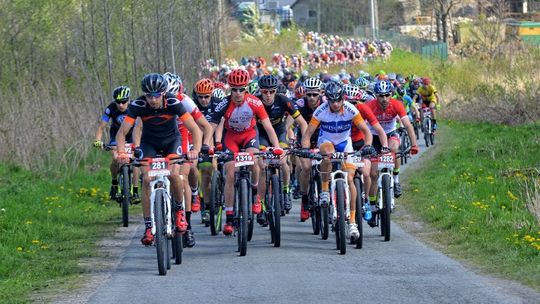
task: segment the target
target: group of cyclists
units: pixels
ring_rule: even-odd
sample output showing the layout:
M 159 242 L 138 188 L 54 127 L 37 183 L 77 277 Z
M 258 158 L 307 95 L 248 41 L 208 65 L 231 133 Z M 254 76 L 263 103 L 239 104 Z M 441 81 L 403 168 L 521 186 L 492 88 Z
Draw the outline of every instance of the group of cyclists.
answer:
M 366 192 L 372 211 L 376 211 L 377 169 L 376 155 L 387 152 L 398 152 L 400 142 L 396 129 L 397 122 L 406 129 L 411 142 L 410 154 L 419 153 L 412 122 L 420 119 L 419 106 L 430 107 L 434 112 L 438 97 L 436 89 L 427 77 L 404 76 L 382 71 L 373 76 L 362 70 L 355 76 L 344 71 L 337 75 L 322 73 L 309 78 L 306 73 L 291 86 L 288 76 L 279 77 L 267 71 L 251 73 L 245 68 L 236 68 L 227 73 L 225 82 L 204 78 L 196 81 L 189 96 L 180 77 L 172 73 L 151 73 L 144 76 L 141 82 L 142 95 L 132 98 L 130 87 L 122 86 L 113 89 L 113 101 L 105 110 L 96 133 L 94 145 L 102 148 L 103 129 L 111 123 L 109 145 L 115 145 L 116 149 L 110 168 L 112 178 L 110 195 L 113 200 L 118 192 L 117 168 L 119 164 L 129 163 L 130 159 L 124 148 L 127 141 L 136 146 L 134 156 L 140 160 L 159 156 L 184 155 L 188 161 L 181 164 L 171 165 L 169 178 L 175 203 L 176 229 L 184 234 L 185 244 L 189 247 L 196 245 L 191 226 L 191 214 L 201 211 L 202 222 L 208 221 L 208 203 L 203 200 L 210 197 L 210 178 L 217 165 L 210 156 L 216 151 L 237 152 L 243 151 L 256 153 L 263 148 L 281 152 L 285 149 L 296 149 L 310 151 L 317 149 L 322 153 L 361 151 L 365 156 L 362 171 Z M 308 195 L 312 162 L 298 157 L 284 157 L 281 162 L 284 207 L 287 212 L 292 208 L 292 192 L 296 191 L 300 199 L 300 221 L 307 221 L 310 217 Z M 141 166 L 141 172 L 134 171 L 133 202 L 142 202 L 145 231 L 141 241 L 145 245 L 151 245 L 154 239 L 150 214 L 150 180 L 147 167 Z M 233 162 L 226 162 L 224 168 L 226 176 L 223 190 L 226 216 L 223 233 L 230 236 L 233 232 L 234 177 L 235 167 Z M 253 199 L 252 211 L 263 226 L 266 220 L 262 213 L 261 193 L 265 193 L 263 162 L 257 162 L 250 167 Z M 329 183 L 330 162 L 324 159 L 321 164 L 322 189 L 319 198 L 322 204 L 330 203 Z M 350 204 L 349 233 L 350 237 L 358 237 L 355 204 Z M 357 193 L 352 180 L 356 166 L 346 161 L 344 168 L 349 172 L 350 200 L 355 201 Z M 396 160 L 393 176 L 395 198 L 403 195 L 399 179 L 400 163 Z M 142 176 L 142 196 L 137 189 L 138 173 Z M 367 223 L 373 227 L 377 225 L 374 218 Z M 297 180 L 299 184 L 292 184 L 291 179 Z

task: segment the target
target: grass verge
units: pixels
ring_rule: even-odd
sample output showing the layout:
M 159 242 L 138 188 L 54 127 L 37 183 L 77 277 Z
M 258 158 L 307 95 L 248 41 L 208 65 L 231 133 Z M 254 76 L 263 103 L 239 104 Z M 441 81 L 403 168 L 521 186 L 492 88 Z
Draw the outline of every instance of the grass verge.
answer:
M 537 131 L 540 124 L 522 125 L 513 127 L 483 123 L 468 123 L 446 122 L 441 129 L 438 143 L 445 143 L 436 148 L 434 156 L 429 158 L 417 169 L 409 173 L 405 187 L 406 193 L 400 200 L 405 209 L 434 228 L 435 232 L 430 234 L 430 239 L 453 257 L 466 260 L 486 272 L 521 282 L 540 291 L 540 196 L 538 190 L 540 186 L 540 155 L 538 149 L 540 138 Z
M 121 211 L 117 203 L 108 201 L 108 195 L 110 176 L 108 170 L 108 158 L 101 154 L 97 163 L 102 164 L 93 174 L 85 169 L 80 169 L 68 178 L 52 179 L 12 166 L 0 165 L 0 303 L 25 303 L 30 301 L 30 293 L 45 288 L 64 286 L 71 284 L 71 278 L 88 271 L 78 264 L 80 259 L 97 256 L 96 241 L 114 230 L 120 223 Z

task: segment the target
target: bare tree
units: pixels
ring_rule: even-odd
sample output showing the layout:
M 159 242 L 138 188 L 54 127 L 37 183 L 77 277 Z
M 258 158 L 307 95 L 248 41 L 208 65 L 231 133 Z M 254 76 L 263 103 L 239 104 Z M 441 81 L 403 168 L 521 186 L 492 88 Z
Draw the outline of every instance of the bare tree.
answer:
M 437 39 L 442 41 L 447 42 L 448 38 L 448 19 L 452 9 L 454 7 L 462 1 L 460 0 L 434 0 L 434 7 L 436 19 L 437 31 Z

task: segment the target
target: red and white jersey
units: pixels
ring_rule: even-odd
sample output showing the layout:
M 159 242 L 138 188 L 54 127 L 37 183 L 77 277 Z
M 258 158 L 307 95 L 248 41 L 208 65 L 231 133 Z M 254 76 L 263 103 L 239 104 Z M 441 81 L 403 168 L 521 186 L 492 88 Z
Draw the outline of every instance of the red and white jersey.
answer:
M 396 128 L 396 122 L 397 118 L 407 117 L 407 114 L 403 105 L 399 100 L 391 98 L 387 107 L 383 110 L 380 104 L 377 99 L 373 99 L 367 102 L 366 104 L 371 110 L 379 122 L 383 129 L 386 134 L 393 132 Z M 372 134 L 377 135 L 375 130 L 370 124 L 368 126 Z
M 245 93 L 243 102 L 238 106 L 231 100 L 231 96 L 228 96 L 222 100 L 219 104 L 217 104 L 211 120 L 212 123 L 220 124 L 219 123 L 222 117 L 224 118 L 224 127 L 229 131 L 239 133 L 254 129 L 257 120 L 262 120 L 268 118 L 268 116 L 261 101 L 256 97 L 247 93 Z

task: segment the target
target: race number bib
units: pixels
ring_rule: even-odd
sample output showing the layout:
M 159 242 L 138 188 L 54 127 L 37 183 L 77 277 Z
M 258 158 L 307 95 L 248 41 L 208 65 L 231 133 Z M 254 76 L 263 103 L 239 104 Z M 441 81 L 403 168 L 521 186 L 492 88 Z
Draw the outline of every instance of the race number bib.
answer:
M 234 154 L 235 167 L 239 167 L 246 166 L 254 165 L 254 157 L 252 153 L 246 152 L 238 152 Z
M 169 162 L 167 159 L 163 158 L 153 158 L 149 160 L 149 170 L 148 175 L 152 177 L 158 176 L 158 175 L 162 176 L 166 176 L 170 175 L 170 172 L 168 168 L 169 166 Z

